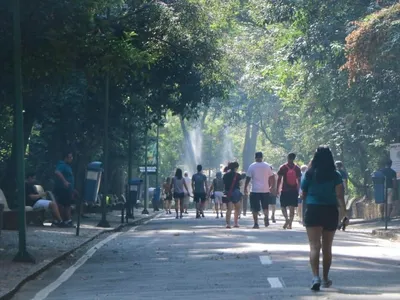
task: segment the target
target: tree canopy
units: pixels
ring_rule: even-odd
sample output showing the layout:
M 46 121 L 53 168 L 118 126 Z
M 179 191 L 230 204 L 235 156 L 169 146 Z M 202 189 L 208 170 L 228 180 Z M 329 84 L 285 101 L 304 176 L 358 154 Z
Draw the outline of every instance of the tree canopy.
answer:
M 51 182 L 53 167 L 64 147 L 72 147 L 76 152 L 75 170 L 81 183 L 85 166 L 89 161 L 103 158 L 105 79 L 110 78 L 110 118 L 110 173 L 115 184 L 110 185 L 110 192 L 119 192 L 126 179 L 128 133 L 132 131 L 135 151 L 135 167 L 142 163 L 143 154 L 143 139 L 145 130 L 161 124 L 161 175 L 168 176 L 175 167 L 200 162 L 214 169 L 232 159 L 239 160 L 244 171 L 251 164 L 255 150 L 263 150 L 267 160 L 275 166 L 282 164 L 288 151 L 296 151 L 301 163 L 308 163 L 316 147 L 321 144 L 329 144 L 337 159 L 342 160 L 349 171 L 354 193 L 358 195 L 368 194 L 371 173 L 388 154 L 388 144 L 400 141 L 400 107 L 397 97 L 400 91 L 399 63 L 397 59 L 400 9 L 399 1 L 351 0 L 342 1 L 240 0 L 170 0 L 166 1 L 140 0 L 86 0 L 75 2 L 59 0 L 28 1 L 21 0 L 22 29 L 24 124 L 27 166 L 38 171 L 41 180 Z M 9 196 L 15 189 L 15 166 L 13 142 L 13 110 L 12 19 L 9 1 L 1 1 L 0 9 L 0 59 L 3 63 L 0 79 L 0 186 Z

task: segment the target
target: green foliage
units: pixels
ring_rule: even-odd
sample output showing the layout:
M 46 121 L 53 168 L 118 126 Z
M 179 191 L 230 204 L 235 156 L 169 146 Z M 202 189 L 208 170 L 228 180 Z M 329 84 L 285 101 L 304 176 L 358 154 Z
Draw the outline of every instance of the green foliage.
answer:
M 277 115 L 281 125 L 265 121 L 260 128 L 269 135 L 278 132 L 278 136 L 271 140 L 275 146 L 281 144 L 286 151 L 293 150 L 299 154 L 300 159 L 307 162 L 312 156 L 314 149 L 320 144 L 330 145 L 336 157 L 344 161 L 349 171 L 358 193 L 365 193 L 371 172 L 378 167 L 380 159 L 386 155 L 389 142 L 399 141 L 399 125 L 394 116 L 398 114 L 399 106 L 394 97 L 398 92 L 397 71 L 386 67 L 396 68 L 397 62 L 391 62 L 392 56 L 386 57 L 390 48 L 396 53 L 396 22 L 388 28 L 389 21 L 385 23 L 368 18 L 366 22 L 377 25 L 371 29 L 371 37 L 363 36 L 360 28 L 360 40 L 372 39 L 382 47 L 372 45 L 359 44 L 360 59 L 365 58 L 365 51 L 371 48 L 371 60 L 375 63 L 374 68 L 381 68 L 379 76 L 370 74 L 359 78 L 350 88 L 347 84 L 349 74 L 339 69 L 346 61 L 345 38 L 355 27 L 353 22 L 362 19 L 376 11 L 381 11 L 374 15 L 388 15 L 387 11 L 392 11 L 391 21 L 396 18 L 395 8 L 382 9 L 398 1 L 338 1 L 334 2 L 298 1 L 284 1 L 249 1 L 250 15 L 264 32 L 264 37 L 259 37 L 254 53 L 260 50 L 265 60 L 260 60 L 253 72 L 253 78 L 259 78 L 256 85 L 273 96 L 267 99 L 279 99 L 274 110 L 271 101 L 262 101 L 268 105 L 261 112 L 272 110 L 272 118 Z M 387 43 L 380 44 L 373 35 L 388 36 Z M 269 47 L 257 47 L 264 41 Z M 271 120 L 270 114 L 260 120 Z M 391 29 L 379 31 L 382 27 Z M 348 55 L 355 55 L 351 50 Z M 253 93 L 257 88 L 251 88 Z M 377 62 L 376 57 L 382 58 Z
M 166 125 L 161 130 L 161 174 L 168 177 L 175 167 L 183 165 L 188 155 L 187 144 L 188 132 L 198 126 L 202 131 L 203 164 L 213 168 L 226 160 L 237 159 L 244 168 L 253 160 L 254 151 L 261 150 L 275 167 L 284 162 L 287 151 L 296 151 L 301 162 L 309 162 L 317 145 L 329 144 L 337 158 L 345 162 L 356 194 L 366 194 L 371 172 L 387 154 L 388 143 L 400 141 L 400 129 L 398 96 L 400 92 L 399 61 L 399 1 L 351 0 L 340 1 L 244 0 L 187 0 L 161 1 L 85 0 L 72 3 L 68 1 L 43 0 L 39 1 L 22 1 L 22 18 L 25 131 L 29 137 L 28 164 L 42 173 L 43 178 L 50 178 L 54 164 L 65 144 L 77 149 L 76 169 L 82 174 L 82 167 L 91 160 L 103 158 L 104 85 L 106 76 L 110 77 L 110 164 L 114 173 L 127 168 L 127 132 L 133 132 L 135 149 L 142 149 L 144 132 L 155 123 Z M 12 156 L 12 114 L 13 96 L 11 15 L 4 0 L 0 5 L 0 60 L 4 62 L 0 78 L 0 170 L 9 175 L 15 167 L 6 159 Z M 139 165 L 143 152 L 137 150 L 134 161 Z M 8 181 L 14 176 L 6 176 L 1 186 L 9 186 Z
M 140 150 L 145 130 L 153 123 L 159 123 L 168 111 L 178 114 L 193 114 L 198 106 L 208 103 L 214 97 L 223 97 L 228 83 L 221 64 L 222 56 L 216 31 L 210 23 L 218 23 L 219 18 L 208 15 L 203 4 L 187 0 L 165 2 L 108 0 L 100 1 L 86 0 L 77 2 L 45 0 L 43 1 L 21 1 L 23 65 L 23 94 L 25 114 L 24 126 L 28 148 L 28 167 L 38 170 L 40 178 L 46 180 L 52 178 L 52 169 L 62 150 L 68 146 L 76 150 L 76 170 L 78 177 L 82 178 L 85 165 L 93 159 L 103 159 L 103 155 L 105 78 L 109 75 L 110 81 L 109 133 L 110 137 L 110 166 L 127 166 L 127 131 L 134 131 L 134 144 Z M 7 1 L 0 2 L 0 43 L 5 46 L 0 48 L 0 60 L 5 63 L 0 77 L 1 115 L 5 115 L 0 124 L 5 129 L 1 133 L 1 170 L 3 175 L 15 169 L 15 162 L 11 160 L 12 138 L 10 134 L 12 112 L 9 108 L 13 103 L 12 82 L 12 21 Z M 13 176 L 4 176 L 0 186 L 9 186 L 12 192 Z M 143 154 L 135 151 L 137 158 Z

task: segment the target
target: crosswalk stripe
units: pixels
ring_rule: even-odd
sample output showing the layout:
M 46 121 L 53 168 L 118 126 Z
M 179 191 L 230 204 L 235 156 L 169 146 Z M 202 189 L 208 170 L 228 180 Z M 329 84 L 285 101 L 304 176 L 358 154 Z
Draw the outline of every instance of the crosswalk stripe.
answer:
M 271 260 L 270 256 L 260 256 L 259 259 L 260 257 L 261 264 L 266 265 L 270 265 L 272 264 L 272 260 Z
M 281 280 L 279 279 L 281 278 L 273 277 L 269 277 L 268 279 L 269 285 L 270 283 L 271 288 L 283 288 L 283 284 Z

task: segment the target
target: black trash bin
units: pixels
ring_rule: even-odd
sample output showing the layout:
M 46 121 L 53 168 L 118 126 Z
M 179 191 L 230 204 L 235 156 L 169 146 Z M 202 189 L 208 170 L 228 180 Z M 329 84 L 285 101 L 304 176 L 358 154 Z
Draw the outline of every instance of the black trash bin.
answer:
M 134 208 L 136 207 L 138 198 L 140 194 L 141 185 L 143 181 L 143 180 L 138 178 L 134 178 L 134 179 L 129 180 L 128 188 L 127 193 L 128 193 L 127 206 L 127 210 L 126 215 L 127 219 L 130 218 L 134 218 Z

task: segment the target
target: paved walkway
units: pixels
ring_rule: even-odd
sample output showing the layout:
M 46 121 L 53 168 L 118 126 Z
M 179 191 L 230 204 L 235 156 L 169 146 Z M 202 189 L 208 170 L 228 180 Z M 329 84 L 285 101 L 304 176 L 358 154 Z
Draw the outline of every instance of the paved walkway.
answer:
M 12 290 L 22 281 L 29 276 L 40 270 L 61 257 L 63 257 L 67 254 L 105 231 L 112 231 L 117 229 L 121 226 L 120 217 L 120 212 L 109 212 L 107 218 L 111 227 L 107 229 L 96 227 L 101 218 L 101 214 L 87 214 L 88 218 L 81 219 L 80 235 L 76 237 L 76 229 L 72 228 L 54 228 L 48 224 L 44 227 L 37 227 L 27 226 L 27 242 L 28 252 L 33 255 L 36 260 L 36 264 L 16 263 L 11 261 L 17 253 L 18 245 L 18 231 L 2 231 L 0 237 L 0 299 Z M 142 209 L 135 210 L 135 220 L 130 220 L 130 222 L 137 221 L 146 216 L 141 215 Z
M 363 233 L 351 232 L 338 232 L 334 244 L 334 260 L 331 272 L 331 278 L 334 283 L 333 287 L 317 293 L 312 292 L 309 288 L 311 276 L 308 261 L 309 248 L 304 228 L 296 223 L 293 230 L 282 230 L 283 219 L 279 218 L 278 223 L 258 230 L 251 229 L 252 223 L 250 217 L 242 218 L 240 229 L 225 229 L 223 220 L 217 220 L 211 213 L 207 213 L 205 219 L 195 219 L 193 212 L 181 220 L 177 220 L 171 215 L 160 215 L 149 223 L 127 232 L 108 235 L 107 239 L 94 246 L 74 264 L 66 264 L 61 268 L 52 268 L 45 273 L 40 280 L 28 283 L 13 299 L 22 300 L 113 299 L 117 300 L 132 299 L 161 299 L 165 300 L 188 299 L 198 300 L 209 299 L 336 299 L 340 300 L 363 299 L 398 299 L 399 276 L 400 244 L 381 239 Z

